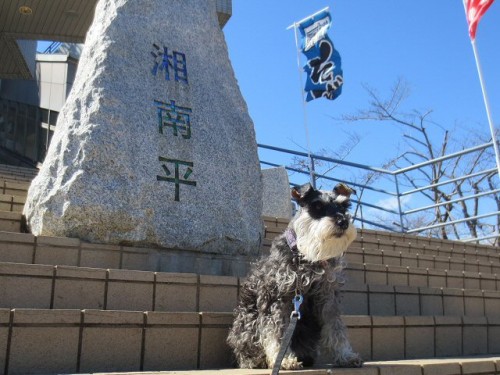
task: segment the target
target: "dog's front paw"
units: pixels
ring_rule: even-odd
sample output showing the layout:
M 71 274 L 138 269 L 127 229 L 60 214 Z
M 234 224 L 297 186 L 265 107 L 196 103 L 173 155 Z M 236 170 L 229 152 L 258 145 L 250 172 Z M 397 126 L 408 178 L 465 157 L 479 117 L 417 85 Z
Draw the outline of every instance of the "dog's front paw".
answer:
M 283 358 L 280 369 L 285 370 L 298 370 L 303 369 L 303 364 L 297 358 L 297 357 L 291 354 L 288 354 Z M 274 361 L 271 363 L 269 360 L 268 367 L 273 369 L 274 365 Z
M 298 361 L 297 357 L 296 357 L 292 355 L 287 355 L 283 360 L 281 365 L 281 369 L 284 370 L 299 370 L 303 368 L 303 366 L 302 362 Z
M 356 353 L 350 353 L 349 355 L 342 358 L 338 361 L 338 367 L 354 368 L 358 368 L 363 366 L 363 361 L 360 355 Z

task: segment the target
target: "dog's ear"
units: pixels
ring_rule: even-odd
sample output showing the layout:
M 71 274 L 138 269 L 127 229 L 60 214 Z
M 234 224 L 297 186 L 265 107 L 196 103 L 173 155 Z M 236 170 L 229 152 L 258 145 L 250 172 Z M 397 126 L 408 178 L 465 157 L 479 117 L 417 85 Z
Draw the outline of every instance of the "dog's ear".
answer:
M 315 191 L 311 184 L 307 183 L 299 187 L 293 187 L 291 191 L 291 195 L 293 200 L 294 200 L 301 206 L 303 206 L 305 201 L 310 197 L 311 197 L 313 192 Z
M 338 183 L 334 188 L 335 193 L 339 195 L 345 196 L 348 198 L 349 198 L 351 194 L 357 195 L 355 190 L 344 184 L 342 183 Z

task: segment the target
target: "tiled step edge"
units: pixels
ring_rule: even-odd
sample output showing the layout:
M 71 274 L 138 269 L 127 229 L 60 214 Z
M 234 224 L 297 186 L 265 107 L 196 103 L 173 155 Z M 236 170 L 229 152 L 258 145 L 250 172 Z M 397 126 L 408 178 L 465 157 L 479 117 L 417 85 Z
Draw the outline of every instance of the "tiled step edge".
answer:
M 247 272 L 251 257 L 242 255 L 231 255 L 202 253 L 191 249 L 182 250 L 165 248 L 152 248 L 88 243 L 75 238 L 40 236 L 35 237 L 31 234 L 8 231 L 0 231 L 0 262 L 8 262 L 34 264 L 62 265 L 101 268 L 172 272 L 187 272 L 203 274 L 244 276 Z M 21 221 L 21 214 L 15 213 L 4 213 L 12 216 L 17 215 Z
M 358 240 L 362 242 L 373 243 L 381 242 L 381 244 L 396 243 L 418 247 L 424 246 L 431 248 L 439 248 L 448 251 L 460 251 L 464 249 L 482 252 L 494 252 L 495 247 L 487 245 L 476 244 L 453 240 L 448 240 L 415 235 L 396 232 L 382 231 L 358 228 Z
M 187 269 L 189 265 L 211 263 L 203 271 L 212 270 L 215 274 L 227 263 L 239 268 L 238 275 L 245 276 L 249 259 L 245 257 L 222 257 L 218 259 L 214 259 L 210 256 L 187 251 L 181 253 L 167 249 L 153 249 L 111 245 L 88 244 L 74 238 L 38 237 L 28 234 L 0 232 L 0 261 L 7 262 L 33 264 L 62 265 L 108 269 L 124 269 L 168 272 L 177 270 L 168 269 L 172 263 L 183 261 L 186 265 L 186 269 L 181 269 L 182 272 L 202 272 Z M 417 287 L 442 288 L 500 291 L 500 277 L 496 274 L 477 272 L 431 269 L 374 264 L 362 264 L 353 262 L 348 264 L 346 271 L 347 275 L 347 285 L 362 285 L 366 284 L 381 285 L 391 285 Z M 202 256 L 197 262 L 192 261 L 197 256 Z
M 478 249 L 472 246 L 464 244 L 462 248 L 455 247 L 455 248 L 450 247 L 432 246 L 421 244 L 409 243 L 405 244 L 401 244 L 394 242 L 391 243 L 378 240 L 376 241 L 363 241 L 362 238 L 355 241 L 350 248 L 354 248 L 372 250 L 380 250 L 400 252 L 410 254 L 415 254 L 437 256 L 461 260 L 462 259 L 479 260 L 499 262 L 500 257 L 497 248 L 493 247 L 488 247 L 485 249 Z
M 181 311 L 190 312 L 206 311 L 217 312 L 231 312 L 237 304 L 239 289 L 244 279 L 234 277 L 202 275 L 187 273 L 171 273 L 92 268 L 10 263 L 0 263 L 0 308 L 78 309 L 126 310 L 131 311 L 144 310 L 177 312 Z M 358 285 L 349 283 L 342 288 L 343 312 L 349 315 L 408 315 L 483 316 L 500 317 L 500 291 L 454 289 L 365 284 Z
M 35 368 L 38 373 L 71 373 L 105 371 L 156 371 L 172 369 L 195 369 L 228 368 L 232 366 L 231 352 L 224 342 L 232 320 L 232 314 L 216 313 L 176 313 L 81 310 L 37 310 L 15 309 L 13 310 L 0 310 L 0 360 L 5 375 L 32 373 Z M 448 356 L 484 355 L 500 352 L 500 319 L 432 317 L 363 317 L 343 316 L 353 348 L 361 354 L 365 360 L 394 360 Z
M 495 256 L 479 256 L 476 258 L 467 258 L 460 255 L 449 257 L 432 255 L 428 255 L 417 253 L 407 253 L 390 250 L 375 250 L 360 248 L 355 246 L 351 246 L 345 255 L 348 262 L 365 263 L 391 265 L 406 267 L 445 269 L 455 271 L 466 271 L 488 273 L 494 274 L 500 272 L 500 262 L 499 253 Z
M 0 180 L 0 194 L 14 195 L 17 196 L 26 197 L 30 184 L 29 182 L 13 182 L 5 180 Z
M 291 371 L 280 371 L 280 374 L 287 375 L 331 375 L 335 374 L 348 375 L 490 375 L 500 373 L 500 356 L 493 356 L 491 357 L 478 357 L 458 358 L 415 360 L 389 361 L 381 362 L 366 362 L 363 368 L 353 369 L 338 368 L 310 369 Z M 255 369 L 251 370 L 245 369 L 219 369 L 217 370 L 179 371 L 149 372 L 148 375 L 257 375 L 269 375 L 269 370 L 265 370 Z M 136 373 L 121 373 L 121 375 L 139 375 Z M 93 375 L 113 375 L 109 373 L 97 373 Z
M 346 268 L 347 284 L 352 285 L 374 284 L 379 285 L 391 285 L 417 287 L 465 289 L 474 290 L 483 290 L 500 291 L 500 277 L 496 274 L 461 271 L 452 271 L 426 268 L 428 269 L 395 266 L 389 265 L 349 263 Z
M 20 212 L 16 212 L 0 211 L 0 231 L 13 232 L 20 232 L 21 230 L 22 215 Z
M 170 313 L 81 310 L 16 310 L 0 310 L 0 362 L 3 366 L 0 370 L 5 375 L 35 373 L 71 373 L 105 371 L 140 371 L 170 369 L 185 369 L 231 367 L 231 354 L 225 345 L 228 328 L 232 318 L 230 314 L 204 313 Z
M 18 174 L 25 175 L 34 176 L 38 173 L 38 169 L 34 168 L 17 166 L 6 164 L 0 164 L 0 172 L 4 173 L 13 174 Z
M 380 231 L 358 230 L 358 236 L 348 251 L 348 253 L 354 249 L 376 251 L 392 251 L 397 253 L 410 254 L 416 254 L 456 259 L 460 261 L 466 260 L 475 261 L 479 260 L 488 262 L 493 261 L 500 265 L 500 254 L 496 248 L 489 246 L 470 244 L 457 241 L 446 241 L 416 236 L 406 236 L 399 233 L 384 232 Z M 264 216 L 263 218 L 265 225 L 265 240 L 263 244 L 265 251 L 269 250 L 272 240 L 286 229 L 288 222 L 286 219 L 268 217 Z
M 491 246 L 466 243 L 459 241 L 446 240 L 421 236 L 411 235 L 395 232 L 381 231 L 357 228 L 358 235 L 356 242 L 362 246 L 366 245 L 372 248 L 388 247 L 393 246 L 400 246 L 404 248 L 413 247 L 420 248 L 424 247 L 445 252 L 460 252 L 464 250 L 468 252 L 493 253 L 497 251 Z M 264 216 L 263 218 L 266 228 L 266 238 L 271 240 L 277 235 L 283 232 L 288 224 L 289 220 L 281 218 L 277 218 Z
M 370 285 L 348 285 L 342 288 L 342 310 L 345 315 L 414 316 L 437 316 L 500 317 L 500 292 L 496 291 L 472 290 L 440 288 Z
M 348 335 L 353 348 L 360 353 L 365 360 L 378 360 L 376 361 L 428 358 L 468 356 L 500 353 L 500 343 L 498 339 L 500 332 L 500 319 L 480 317 L 411 316 L 403 317 L 394 316 L 390 317 L 372 316 L 346 316 L 342 318 L 348 329 Z
M 0 211 L 17 212 L 21 213 L 23 210 L 26 199 L 25 197 L 22 197 L 11 195 L 0 194 Z
M 204 311 L 217 312 L 231 312 L 237 304 L 240 278 L 226 276 L 199 275 L 188 273 L 171 273 L 92 268 L 10 263 L 0 263 L 0 308 L 74 309 L 87 309 L 145 311 L 194 312 Z

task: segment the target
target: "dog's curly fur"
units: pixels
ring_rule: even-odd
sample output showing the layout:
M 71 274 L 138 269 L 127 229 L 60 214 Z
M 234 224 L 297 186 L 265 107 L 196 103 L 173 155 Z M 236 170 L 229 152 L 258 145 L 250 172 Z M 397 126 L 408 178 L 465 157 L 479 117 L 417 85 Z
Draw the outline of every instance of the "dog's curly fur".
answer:
M 358 367 L 363 364 L 358 354 L 354 353 L 347 339 L 345 326 L 340 318 L 339 297 L 339 289 L 344 283 L 343 269 L 345 265 L 342 255 L 357 234 L 346 211 L 349 204 L 349 195 L 352 190 L 342 184 L 337 186 L 334 192 L 325 192 L 313 189 L 309 184 L 298 189 L 291 192 L 301 208 L 288 227 L 296 233 L 298 253 L 291 249 L 285 233 L 277 237 L 272 243 L 270 255 L 255 263 L 246 281 L 241 289 L 240 302 L 234 313 L 235 319 L 227 341 L 233 350 L 240 368 L 272 368 L 280 348 L 280 340 L 288 324 L 293 307 L 292 300 L 296 294 L 298 284 L 304 299 L 300 309 L 301 317 L 292 338 L 290 348 L 281 365 L 282 369 L 298 369 L 304 366 L 311 366 L 320 350 L 327 355 L 332 364 L 343 367 Z

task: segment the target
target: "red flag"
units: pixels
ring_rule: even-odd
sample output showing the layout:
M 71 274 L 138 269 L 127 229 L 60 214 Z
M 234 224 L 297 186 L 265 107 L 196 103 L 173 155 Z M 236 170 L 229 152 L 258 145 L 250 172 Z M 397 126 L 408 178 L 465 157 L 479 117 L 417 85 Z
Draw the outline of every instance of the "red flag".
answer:
M 469 32 L 471 40 L 475 40 L 476 34 L 476 30 L 479 22 L 481 18 L 491 5 L 494 0 L 465 0 L 466 15 L 469 26 Z

